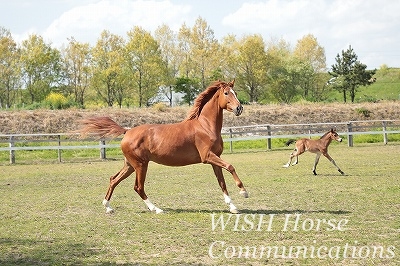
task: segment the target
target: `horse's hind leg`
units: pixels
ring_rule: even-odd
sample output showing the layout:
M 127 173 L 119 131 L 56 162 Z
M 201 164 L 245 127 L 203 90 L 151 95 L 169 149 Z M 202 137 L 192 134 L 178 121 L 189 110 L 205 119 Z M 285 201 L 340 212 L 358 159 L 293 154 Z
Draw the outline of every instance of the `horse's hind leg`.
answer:
M 157 213 L 162 213 L 163 211 L 164 210 L 158 208 L 150 201 L 145 192 L 144 187 L 148 166 L 148 162 L 143 162 L 145 163 L 136 163 L 135 170 L 136 168 L 136 178 L 135 182 L 134 189 L 142 199 L 147 206 L 150 211 L 154 211 Z
M 282 166 L 286 168 L 289 167 L 291 165 L 292 165 L 296 165 L 298 162 L 298 156 L 303 152 L 299 152 L 299 151 L 296 147 L 293 152 L 290 155 L 289 160 L 287 164 L 286 164 Z M 295 162 L 294 160 L 293 164 L 292 163 L 292 160 L 295 156 Z
M 110 182 L 104 201 L 103 199 L 103 204 L 106 208 L 106 213 L 110 213 L 114 212 L 113 208 L 110 205 L 110 200 L 113 192 L 116 186 L 123 180 L 133 173 L 135 170 L 129 163 L 125 158 L 124 167 L 116 174 L 115 175 L 110 177 Z

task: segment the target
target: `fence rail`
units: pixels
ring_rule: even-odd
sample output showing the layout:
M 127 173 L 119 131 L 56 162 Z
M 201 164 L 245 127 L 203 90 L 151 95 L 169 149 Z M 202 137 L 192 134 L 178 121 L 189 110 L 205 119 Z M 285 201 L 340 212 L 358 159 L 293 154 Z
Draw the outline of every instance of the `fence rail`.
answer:
M 230 151 L 233 152 L 233 142 L 261 139 L 266 139 L 267 143 L 267 149 L 272 149 L 272 139 L 279 139 L 321 136 L 321 134 L 333 128 L 341 135 L 347 136 L 348 146 L 351 147 L 354 145 L 353 136 L 366 134 L 375 135 L 382 135 L 384 144 L 388 144 L 388 134 L 400 134 L 400 120 L 370 120 L 368 121 L 352 121 L 346 122 L 324 123 L 291 124 L 277 125 L 269 124 L 229 127 L 224 127 L 221 132 L 224 142 L 230 142 Z M 77 134 L 63 133 L 56 133 L 52 134 L 0 134 L 0 152 L 9 152 L 9 156 L 10 164 L 14 164 L 16 160 L 16 151 L 31 150 L 58 150 L 58 161 L 62 162 L 62 150 L 75 149 L 98 149 L 100 152 L 100 159 L 106 159 L 106 148 L 118 148 L 120 144 L 112 144 L 106 139 L 97 140 L 88 138 L 86 139 L 78 139 Z M 35 143 L 50 143 L 47 145 L 31 145 Z M 77 146 L 76 143 L 82 143 Z

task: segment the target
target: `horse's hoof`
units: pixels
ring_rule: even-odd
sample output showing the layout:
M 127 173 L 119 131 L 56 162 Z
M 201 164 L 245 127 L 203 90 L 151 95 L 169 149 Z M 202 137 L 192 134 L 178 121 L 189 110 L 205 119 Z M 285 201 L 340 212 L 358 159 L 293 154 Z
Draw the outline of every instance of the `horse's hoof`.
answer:
M 338 171 L 343 175 L 345 175 L 345 173 L 343 171 L 339 170 Z
M 249 196 L 247 191 L 246 190 L 242 190 L 238 193 L 241 195 L 245 198 L 248 198 Z
M 317 175 L 316 171 L 314 169 L 313 174 L 316 175 Z
M 230 212 L 233 214 L 239 214 L 240 213 L 236 208 L 234 209 L 230 209 Z
M 156 214 L 159 214 L 165 212 L 163 210 L 156 207 L 155 210 Z
M 113 214 L 114 213 L 114 209 L 113 209 L 110 207 L 106 207 L 106 214 Z
M 285 168 L 288 168 L 289 166 L 289 164 L 286 164 L 281 167 Z

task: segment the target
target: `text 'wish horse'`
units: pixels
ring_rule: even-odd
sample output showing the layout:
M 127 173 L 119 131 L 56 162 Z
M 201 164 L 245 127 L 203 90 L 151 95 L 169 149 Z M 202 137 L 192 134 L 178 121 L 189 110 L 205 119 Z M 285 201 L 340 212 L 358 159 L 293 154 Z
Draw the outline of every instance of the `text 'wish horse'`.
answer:
M 136 178 L 134 188 L 150 210 L 159 213 L 163 211 L 158 208 L 150 201 L 145 192 L 144 187 L 149 161 L 169 166 L 182 166 L 199 163 L 211 164 L 223 193 L 224 199 L 229 206 L 232 213 L 238 213 L 237 209 L 229 196 L 223 174 L 222 169 L 229 171 L 232 175 L 243 196 L 248 198 L 248 194 L 242 182 L 237 175 L 234 167 L 220 158 L 223 150 L 223 144 L 221 133 L 223 118 L 223 109 L 232 112 L 238 117 L 244 110 L 233 89 L 234 81 L 227 83 L 219 81 L 211 85 L 197 97 L 192 108 L 184 121 L 173 124 L 147 124 L 128 129 L 122 127 L 108 117 L 100 117 L 87 119 L 82 122 L 84 126 L 79 131 L 82 135 L 93 134 L 101 138 L 114 137 L 124 134 L 121 144 L 121 149 L 125 157 L 124 166 L 119 172 L 110 178 L 110 184 L 103 203 L 108 214 L 114 212 L 110 205 L 110 200 L 115 187 L 123 180 L 136 171 Z

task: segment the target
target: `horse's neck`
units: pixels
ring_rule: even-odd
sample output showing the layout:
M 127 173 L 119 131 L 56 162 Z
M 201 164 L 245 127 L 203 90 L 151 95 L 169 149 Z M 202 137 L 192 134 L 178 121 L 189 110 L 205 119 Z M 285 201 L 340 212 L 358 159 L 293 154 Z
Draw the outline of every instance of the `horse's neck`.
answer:
M 327 147 L 331 142 L 332 140 L 329 134 L 325 135 L 322 139 L 321 137 L 321 140 Z
M 216 133 L 220 134 L 222 128 L 223 116 L 223 110 L 219 107 L 218 102 L 218 97 L 214 96 L 212 99 L 205 104 L 199 117 L 199 120 L 203 127 L 208 129 Z

